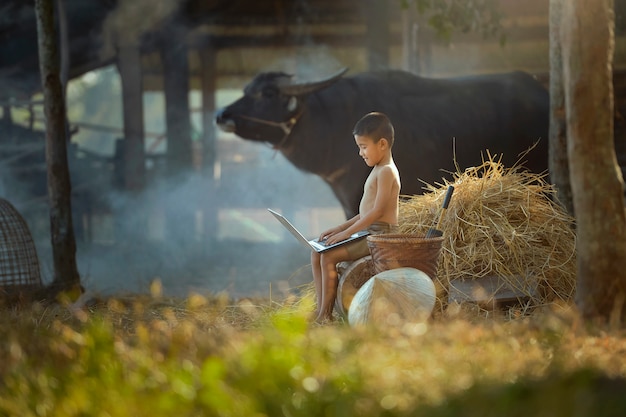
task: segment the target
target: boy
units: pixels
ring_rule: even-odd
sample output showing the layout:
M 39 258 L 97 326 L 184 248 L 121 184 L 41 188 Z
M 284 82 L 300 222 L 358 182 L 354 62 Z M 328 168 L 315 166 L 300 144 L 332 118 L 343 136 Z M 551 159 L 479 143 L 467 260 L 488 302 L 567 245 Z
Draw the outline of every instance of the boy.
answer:
M 399 172 L 393 160 L 391 151 L 394 141 L 394 128 L 386 115 L 379 112 L 373 112 L 366 115 L 356 123 L 353 133 L 360 155 L 368 166 L 373 168 L 364 185 L 364 191 L 359 208 L 359 214 L 340 225 L 325 231 L 321 234 L 319 240 L 331 244 L 344 240 L 360 230 L 368 229 L 372 234 L 393 232 L 398 223 L 398 204 L 400 188 Z M 337 262 L 355 260 L 370 254 L 366 239 L 361 239 L 321 253 L 312 251 L 311 260 L 317 300 L 316 322 L 332 321 L 332 313 L 336 296 L 338 283 Z

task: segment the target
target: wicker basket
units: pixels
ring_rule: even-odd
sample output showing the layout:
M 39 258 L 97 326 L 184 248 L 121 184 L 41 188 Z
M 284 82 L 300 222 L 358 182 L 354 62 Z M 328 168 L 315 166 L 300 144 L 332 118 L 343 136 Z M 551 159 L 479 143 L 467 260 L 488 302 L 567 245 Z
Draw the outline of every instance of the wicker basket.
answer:
M 376 273 L 378 273 L 388 270 L 403 267 L 411 267 L 425 272 L 432 279 L 435 281 L 439 257 L 443 241 L 443 236 L 428 238 L 422 236 L 403 234 L 380 234 L 367 236 L 368 245 Z
M 34 242 L 26 222 L 14 206 L 7 200 L 0 198 L 0 298 L 9 297 L 22 292 L 30 292 L 42 286 L 39 263 Z
M 369 235 L 367 239 L 375 273 L 380 273 L 387 270 L 405 267 L 415 268 L 427 274 L 435 285 L 437 300 L 435 306 L 435 311 L 443 311 L 447 303 L 449 285 L 446 280 L 438 280 L 437 275 L 437 268 L 444 237 L 440 236 L 427 238 L 421 235 L 401 234 L 380 234 L 378 235 Z

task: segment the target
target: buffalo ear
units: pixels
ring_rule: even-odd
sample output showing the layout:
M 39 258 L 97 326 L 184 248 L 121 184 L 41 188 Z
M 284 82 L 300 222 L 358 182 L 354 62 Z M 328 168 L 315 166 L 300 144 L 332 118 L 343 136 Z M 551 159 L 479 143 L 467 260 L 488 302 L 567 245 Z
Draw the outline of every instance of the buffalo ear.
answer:
M 288 84 L 280 85 L 279 88 L 282 94 L 294 96 L 298 96 L 308 94 L 317 90 L 325 88 L 331 85 L 341 78 L 349 69 L 345 67 L 335 74 L 322 80 L 310 82 Z
M 296 110 L 298 104 L 297 99 L 295 96 L 291 96 L 289 99 L 287 106 L 287 110 L 290 112 L 292 112 Z

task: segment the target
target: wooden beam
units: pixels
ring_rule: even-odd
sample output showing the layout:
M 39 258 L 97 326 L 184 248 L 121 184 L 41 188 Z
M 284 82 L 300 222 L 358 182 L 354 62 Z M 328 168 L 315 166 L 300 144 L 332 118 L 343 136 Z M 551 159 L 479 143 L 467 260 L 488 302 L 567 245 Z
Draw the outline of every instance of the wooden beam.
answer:
M 240 35 L 217 35 L 213 36 L 201 35 L 190 40 L 190 48 L 202 48 L 207 38 L 211 38 L 211 43 L 215 49 L 222 49 L 243 47 L 254 48 L 271 48 L 295 46 L 326 45 L 331 45 L 335 47 L 363 47 L 367 41 L 366 33 L 361 32 L 336 34 L 332 33 L 313 33 L 305 38 L 299 38 L 282 34 L 273 34 L 252 36 Z M 506 29 L 507 44 L 518 42 L 530 42 L 548 39 L 548 26 L 524 27 Z M 453 36 L 451 44 L 480 43 L 490 42 L 498 43 L 500 39 L 485 39 L 479 34 L 471 33 Z M 389 46 L 397 46 L 402 44 L 403 40 L 402 31 L 390 31 L 388 36 Z M 444 41 L 432 34 L 432 42 L 436 45 L 443 45 Z M 424 31 L 432 31 L 429 27 L 423 26 Z M 146 47 L 144 52 L 149 53 L 152 48 Z

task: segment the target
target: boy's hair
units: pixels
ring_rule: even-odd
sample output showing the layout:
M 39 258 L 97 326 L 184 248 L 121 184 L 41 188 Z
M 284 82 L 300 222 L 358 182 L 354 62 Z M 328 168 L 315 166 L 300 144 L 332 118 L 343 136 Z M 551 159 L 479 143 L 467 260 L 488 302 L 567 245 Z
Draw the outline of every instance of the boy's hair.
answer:
M 389 143 L 390 149 L 393 145 L 394 141 L 394 129 L 392 123 L 386 115 L 380 112 L 371 112 L 362 117 L 356 124 L 353 130 L 353 135 L 367 136 L 373 139 L 376 144 L 381 138 L 385 138 Z

